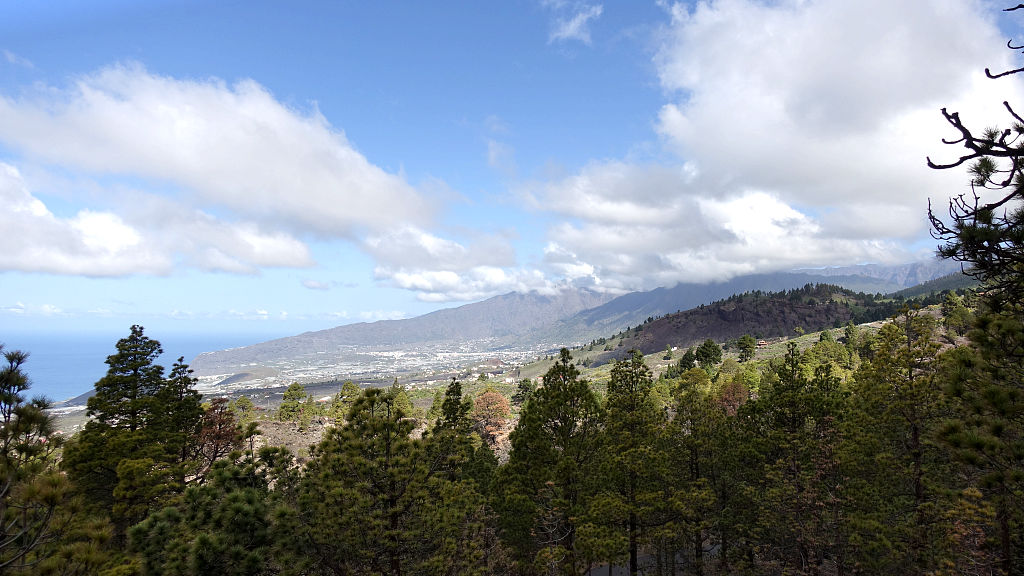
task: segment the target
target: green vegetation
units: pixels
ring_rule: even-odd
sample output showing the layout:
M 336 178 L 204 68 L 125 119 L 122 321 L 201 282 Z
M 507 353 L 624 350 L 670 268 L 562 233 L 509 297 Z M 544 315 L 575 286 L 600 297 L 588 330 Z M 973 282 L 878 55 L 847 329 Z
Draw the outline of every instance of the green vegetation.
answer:
M 878 327 L 850 325 L 759 346 L 749 333 L 723 346 L 710 338 L 668 361 L 662 348 L 645 358 L 639 351 L 584 373 L 567 349 L 547 362 L 540 385 L 525 377 L 517 384 L 454 380 L 436 393 L 429 413 L 414 407 L 403 385 L 364 389 L 346 382 L 330 403 L 316 404 L 298 383 L 288 388 L 278 412 L 261 420 L 250 399 L 212 399 L 201 405 L 188 367 L 179 361 L 167 376 L 153 361 L 161 347 L 137 326 L 118 344 L 89 408 L 94 419 L 59 452 L 60 441 L 39 443 L 51 425 L 38 402 L 25 402 L 24 354 L 8 353 L 2 384 L 7 450 L 5 503 L 10 525 L 40 535 L 30 546 L 9 544 L 0 557 L 14 573 L 62 573 L 157 574 L 570 574 L 615 565 L 634 573 L 949 573 L 984 564 L 1012 574 L 1013 560 L 1024 551 L 1024 513 L 1016 498 L 1024 489 L 1021 405 L 1024 308 L 946 292 L 927 310 L 908 307 Z M 257 445 L 258 426 L 282 419 L 301 424 L 313 415 L 334 421 L 301 465 L 284 449 Z
M 997 189 L 1004 197 L 991 205 L 955 197 L 947 223 L 931 218 L 944 255 L 968 264 L 981 293 L 938 292 L 914 302 L 848 293 L 820 284 L 774 296 L 754 292 L 724 301 L 735 308 L 756 301 L 803 310 L 805 316 L 779 323 L 777 341 L 759 348 L 757 330 L 695 338 L 676 362 L 656 336 L 679 315 L 655 319 L 587 346 L 587 353 L 612 352 L 639 341 L 654 342 L 647 358 L 638 349 L 584 374 L 568 350 L 520 372 L 518 386 L 453 380 L 435 396 L 426 422 L 403 385 L 364 389 L 346 382 L 329 406 L 320 408 L 298 383 L 288 387 L 276 418 L 305 426 L 325 412 L 334 422 L 301 466 L 284 448 L 255 446 L 260 421 L 249 398 L 200 400 L 189 368 L 180 358 L 168 375 L 154 362 L 162 348 L 137 325 L 118 343 L 88 405 L 89 423 L 65 444 L 54 432 L 44 399 L 27 401 L 26 353 L 4 350 L 0 378 L 0 574 L 201 575 L 582 574 L 622 567 L 632 574 L 1020 574 L 1024 549 L 1024 213 L 1019 203 L 1024 185 L 1024 123 L 1013 111 L 1014 128 L 975 135 L 952 113 L 944 112 L 970 153 L 940 169 L 970 162 L 974 187 Z M 502 464 L 494 450 L 517 413 Z M 856 325 L 885 311 L 884 324 Z M 727 314 L 729 309 L 708 307 L 699 314 Z

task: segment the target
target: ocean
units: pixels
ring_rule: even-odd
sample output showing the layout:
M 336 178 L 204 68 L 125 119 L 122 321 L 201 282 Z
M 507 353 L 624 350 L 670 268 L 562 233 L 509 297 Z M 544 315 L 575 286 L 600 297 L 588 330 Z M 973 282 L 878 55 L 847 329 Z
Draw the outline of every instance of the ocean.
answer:
M 116 342 L 128 332 L 114 333 L 89 332 L 85 333 L 7 333 L 0 334 L 0 343 L 4 344 L 4 351 L 21 350 L 30 353 L 23 369 L 32 384 L 26 396 L 32 397 L 42 395 L 55 402 L 66 400 L 92 390 L 95 382 L 105 375 L 107 370 L 106 357 L 116 352 Z M 189 364 L 200 353 L 254 344 L 283 336 L 277 335 L 246 333 L 216 334 L 212 333 L 190 334 L 177 333 L 156 335 L 147 331 L 147 335 L 160 341 L 164 352 L 157 361 L 169 373 L 171 367 L 179 357 L 184 357 Z

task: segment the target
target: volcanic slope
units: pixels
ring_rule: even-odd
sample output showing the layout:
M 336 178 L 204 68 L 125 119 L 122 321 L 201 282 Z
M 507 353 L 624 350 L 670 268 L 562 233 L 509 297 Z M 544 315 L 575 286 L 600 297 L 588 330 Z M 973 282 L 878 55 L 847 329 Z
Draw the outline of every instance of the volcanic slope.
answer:
M 748 292 L 682 312 L 652 319 L 609 339 L 595 341 L 599 345 L 606 342 L 614 342 L 614 347 L 593 359 L 599 363 L 622 357 L 629 350 L 636 349 L 648 355 L 670 347 L 687 348 L 709 338 L 717 342 L 726 342 L 748 334 L 760 339 L 793 336 L 797 328 L 811 332 L 842 326 L 850 322 L 857 324 L 884 319 L 897 312 L 902 303 L 897 300 L 881 300 L 870 294 L 859 293 L 837 286 L 826 284 L 808 284 L 801 288 L 779 292 Z

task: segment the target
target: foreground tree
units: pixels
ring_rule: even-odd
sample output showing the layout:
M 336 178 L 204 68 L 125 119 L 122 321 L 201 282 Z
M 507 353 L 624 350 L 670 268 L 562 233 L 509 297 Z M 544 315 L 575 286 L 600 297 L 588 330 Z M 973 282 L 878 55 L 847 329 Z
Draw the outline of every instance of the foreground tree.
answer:
M 206 574 L 220 574 L 236 576 L 253 576 L 278 573 L 271 547 L 274 543 L 271 512 L 273 503 L 270 485 L 276 479 L 274 473 L 279 464 L 289 462 L 287 455 L 278 449 L 264 448 L 259 458 L 222 459 L 213 464 L 206 483 L 189 487 L 176 502 L 151 514 L 130 530 L 130 549 L 141 556 L 145 573 L 152 576 L 198 576 Z
M 751 440 L 759 443 L 758 450 L 763 456 L 762 476 L 752 479 L 758 492 L 759 507 L 759 552 L 768 566 L 785 571 L 812 572 L 827 560 L 842 562 L 844 542 L 841 509 L 844 497 L 836 453 L 844 394 L 829 365 L 819 366 L 811 378 L 806 375 L 795 343 L 789 342 L 786 357 L 771 366 L 771 373 L 762 381 L 759 398 L 744 404 L 740 414 L 757 433 Z
M 424 441 L 411 438 L 414 421 L 408 418 L 391 390 L 369 389 L 356 401 L 344 426 L 331 429 L 322 443 L 316 447 L 298 489 L 297 505 L 291 512 L 296 533 L 289 537 L 318 571 L 333 574 L 384 574 L 392 576 L 421 573 L 452 574 L 472 574 L 481 572 L 483 555 L 478 541 L 483 527 L 480 521 L 483 503 L 470 482 L 451 480 L 431 457 Z
M 941 111 L 956 136 L 942 142 L 964 147 L 966 151 L 950 162 L 927 162 L 932 168 L 943 169 L 967 166 L 972 179 L 970 192 L 950 199 L 947 219 L 928 209 L 934 237 L 942 241 L 938 254 L 961 262 L 965 272 L 983 281 L 985 292 L 974 330 L 970 332 L 971 346 L 952 353 L 949 364 L 948 394 L 962 404 L 962 416 L 952 422 L 942 436 L 960 460 L 981 477 L 978 487 L 996 512 L 998 550 L 1001 570 L 1007 574 L 1019 572 L 1024 554 L 1024 504 L 1021 497 L 1024 479 L 1024 308 L 1024 162 L 1024 118 L 1007 102 L 1003 102 L 1009 120 L 1009 127 L 977 129 L 969 127 L 957 112 Z M 1023 67 L 995 73 L 985 69 L 990 79 L 1012 76 L 1024 72 Z M 1024 4 L 1006 10 L 1024 9 Z M 1008 48 L 1020 49 L 1010 41 Z
M 953 455 L 977 476 L 977 487 L 995 512 L 995 524 L 989 532 L 996 545 L 1002 571 L 1009 575 L 1020 569 L 1024 553 L 1024 448 L 1024 320 L 1024 306 L 1018 303 L 1004 307 L 1000 313 L 988 312 L 979 315 L 976 328 L 970 332 L 971 346 L 957 349 L 947 355 L 944 375 L 946 392 L 960 407 L 958 417 L 949 421 L 941 433 L 941 438 L 953 451 Z
M 738 339 L 737 345 L 739 352 L 739 362 L 745 362 L 752 359 L 756 350 L 757 343 L 753 336 L 746 334 Z
M 60 445 L 59 438 L 54 437 L 53 419 L 45 411 L 49 403 L 40 397 L 27 401 L 24 393 L 29 389 L 29 380 L 22 368 L 29 355 L 18 350 L 6 351 L 0 346 L 4 363 L 0 369 L 0 574 L 35 565 L 53 552 L 53 545 L 68 526 L 69 516 L 61 507 L 68 505 L 69 484 L 56 468 L 54 454 Z
M 609 555 L 599 559 L 611 562 L 616 559 L 617 551 L 623 544 L 628 555 L 629 574 L 638 575 L 641 535 L 664 523 L 657 515 L 665 500 L 665 488 L 668 466 L 668 458 L 660 443 L 666 418 L 653 395 L 653 377 L 640 352 L 632 351 L 629 357 L 616 363 L 612 370 L 603 417 L 604 424 L 601 436 L 598 474 L 601 480 L 595 495 L 590 498 L 585 516 L 590 522 L 588 526 L 595 534 L 590 543 L 595 549 Z
M 143 519 L 150 509 L 166 497 L 182 490 L 189 448 L 200 425 L 202 414 L 187 366 L 179 362 L 168 380 L 163 379 L 163 367 L 154 363 L 162 351 L 160 343 L 145 336 L 143 327 L 132 326 L 130 336 L 117 341 L 117 352 L 107 358 L 108 373 L 95 384 L 96 393 L 88 402 L 87 414 L 92 418 L 65 450 L 62 465 L 90 505 L 111 515 L 119 538 L 123 537 L 127 527 Z
M 499 470 L 492 493 L 495 508 L 499 513 L 502 538 L 514 551 L 521 568 L 546 573 L 551 571 L 576 570 L 582 559 L 578 557 L 576 548 L 577 522 L 593 480 L 592 467 L 596 453 L 601 411 L 599 403 L 586 380 L 581 379 L 568 350 L 562 348 L 558 360 L 543 377 L 543 386 L 535 391 L 524 408 L 518 425 L 510 437 L 512 446 L 508 463 Z
M 722 360 L 722 350 L 720 346 L 711 339 L 706 339 L 696 350 L 695 355 L 697 364 L 703 369 L 710 372 L 715 365 L 719 364 Z
M 942 109 L 943 116 L 955 133 L 955 138 L 942 140 L 946 144 L 963 146 L 968 151 L 950 162 L 934 162 L 928 157 L 928 166 L 937 169 L 948 169 L 966 165 L 972 177 L 970 195 L 961 194 L 951 199 L 948 208 L 948 221 L 933 211 L 930 203 L 928 212 L 934 237 L 944 242 L 939 248 L 939 256 L 962 262 L 965 273 L 981 280 L 996 292 L 989 296 L 1001 302 L 1020 302 L 1024 297 L 1024 205 L 1024 123 L 1024 118 L 1007 102 L 1003 102 L 1011 126 L 1004 128 L 974 129 L 965 124 L 958 113 Z M 992 79 L 1015 75 L 1024 71 L 1024 67 L 992 74 L 986 67 L 986 74 Z M 1022 10 L 1023 4 L 1006 11 Z
M 847 417 L 844 422 L 841 457 L 849 503 L 851 561 L 874 572 L 901 573 L 924 570 L 938 570 L 949 562 L 956 548 L 949 539 L 953 530 L 949 495 L 953 487 L 949 480 L 956 475 L 947 452 L 934 442 L 938 430 L 951 413 L 937 379 L 937 326 L 933 318 L 907 308 L 882 327 L 878 335 L 874 360 L 862 365 L 855 376 Z

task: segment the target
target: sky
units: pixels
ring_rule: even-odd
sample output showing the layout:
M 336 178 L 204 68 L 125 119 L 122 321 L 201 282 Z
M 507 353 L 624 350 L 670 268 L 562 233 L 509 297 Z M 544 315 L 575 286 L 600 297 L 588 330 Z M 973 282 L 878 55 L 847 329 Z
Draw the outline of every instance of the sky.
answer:
M 793 268 L 916 261 L 932 254 L 926 205 L 968 191 L 966 170 L 929 170 L 925 157 L 947 162 L 960 156 L 940 109 L 956 110 L 970 127 L 1008 123 L 1002 101 L 1023 102 L 1021 78 L 985 79 L 984 68 L 1009 69 L 1021 63 L 1005 43 L 1019 34 L 1022 15 L 987 0 L 709 0 L 704 2 L 556 0 L 398 2 L 0 1 L 0 332 L 68 332 L 144 325 L 157 330 L 292 334 L 355 322 L 408 317 L 509 292 L 583 287 L 614 294 Z

